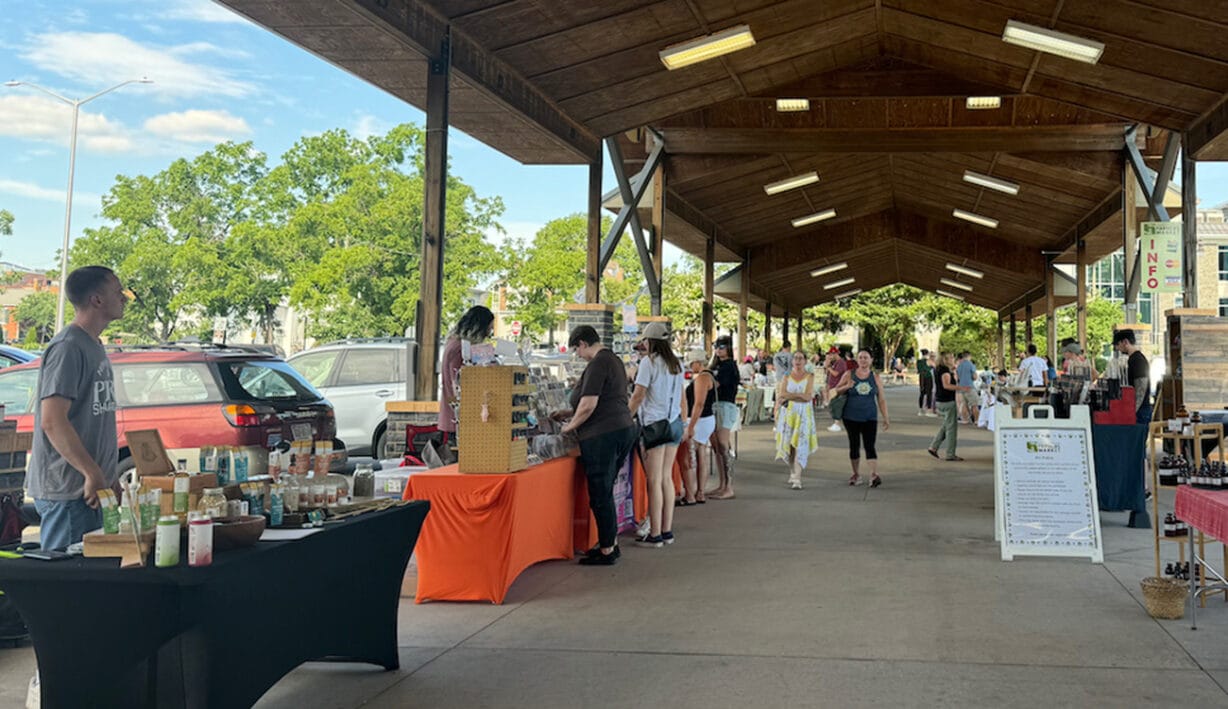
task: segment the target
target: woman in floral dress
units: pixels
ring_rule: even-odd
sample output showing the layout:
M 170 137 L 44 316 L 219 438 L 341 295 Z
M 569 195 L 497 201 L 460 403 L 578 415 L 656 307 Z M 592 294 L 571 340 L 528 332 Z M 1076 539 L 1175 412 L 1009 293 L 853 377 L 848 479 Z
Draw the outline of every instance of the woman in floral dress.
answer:
M 806 371 L 806 357 L 803 351 L 793 352 L 791 371 L 780 380 L 775 397 L 779 408 L 776 419 L 776 458 L 790 464 L 788 483 L 793 490 L 802 490 L 801 474 L 807 464 L 810 453 L 817 449 L 818 444 L 815 426 L 813 405 L 814 393 L 814 376 Z

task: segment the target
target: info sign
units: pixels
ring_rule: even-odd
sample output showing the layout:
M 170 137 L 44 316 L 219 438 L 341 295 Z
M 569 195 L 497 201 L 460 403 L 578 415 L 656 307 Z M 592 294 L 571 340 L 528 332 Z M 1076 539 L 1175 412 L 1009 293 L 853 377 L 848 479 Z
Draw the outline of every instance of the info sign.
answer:
M 1089 413 L 1086 406 L 1072 406 L 1071 419 L 1053 419 L 1051 408 L 1037 406 L 1029 410 L 1029 416 L 1048 414 L 1049 418 L 1008 419 L 999 423 L 995 441 L 995 477 L 997 532 L 1003 561 L 1022 555 L 1087 557 L 1099 564 L 1103 559 Z
M 1183 271 L 1182 225 L 1177 222 L 1142 222 L 1140 226 L 1142 269 L 1141 291 L 1153 293 L 1177 293 L 1183 290 Z

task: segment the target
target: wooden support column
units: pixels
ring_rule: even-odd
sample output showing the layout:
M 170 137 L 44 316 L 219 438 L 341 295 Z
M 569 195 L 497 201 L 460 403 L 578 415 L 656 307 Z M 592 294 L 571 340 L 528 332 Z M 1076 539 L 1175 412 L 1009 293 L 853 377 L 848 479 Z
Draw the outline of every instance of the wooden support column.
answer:
M 797 314 L 796 334 L 796 349 L 802 349 L 804 345 L 802 345 L 804 334 L 803 328 L 804 324 L 804 309 Z
M 782 320 L 782 341 L 789 341 L 790 337 L 790 313 L 788 309 L 786 309 Z
M 997 324 L 997 359 L 999 368 L 1008 368 L 1005 358 L 1004 343 L 1004 323 L 1000 315 Z
M 1085 239 L 1079 238 L 1076 249 L 1077 259 L 1077 341 L 1086 354 L 1087 340 L 1087 321 L 1086 316 L 1087 294 L 1087 255 Z
M 1010 363 L 1011 367 L 1016 367 L 1018 363 L 1017 336 L 1017 327 L 1016 314 L 1012 312 L 1009 323 L 1009 349 Z
M 771 314 L 772 310 L 770 297 L 765 306 L 764 342 L 763 349 L 764 352 L 771 353 Z
M 418 353 L 414 394 L 416 400 L 437 401 L 439 388 L 437 370 L 441 329 L 443 267 L 444 263 L 449 109 L 449 86 L 451 55 L 449 34 L 444 34 L 437 57 L 428 62 L 424 180 L 423 230 L 421 241 L 420 288 L 415 324 Z
M 1033 343 L 1033 309 L 1031 304 L 1027 304 L 1025 307 L 1025 334 L 1024 351 L 1026 351 L 1026 345 Z
M 585 302 L 591 304 L 600 303 L 600 288 L 601 268 L 600 264 L 601 236 L 602 158 L 602 152 L 599 150 L 598 156 L 589 166 L 587 243 L 586 264 Z
M 740 275 L 740 288 L 737 356 L 745 358 L 748 346 L 748 329 L 750 264 L 749 259 L 745 257 Z
M 1201 305 L 1209 308 L 1218 307 L 1216 303 L 1199 304 L 1197 273 L 1198 248 L 1197 239 L 1196 163 L 1189 149 L 1183 149 L 1181 157 L 1182 177 L 1182 216 L 1184 308 L 1197 308 Z M 1158 321 L 1158 310 L 1153 302 L 1153 329 Z
M 652 234 L 652 265 L 656 277 L 657 291 L 650 294 L 652 316 L 660 316 L 662 307 L 663 243 L 665 204 L 665 188 L 664 165 L 660 163 L 652 175 L 653 183 Z
M 715 336 L 714 307 L 714 276 L 715 242 L 714 236 L 709 236 L 705 246 L 704 273 L 704 300 L 702 310 L 702 321 L 704 344 L 705 350 L 711 351 Z M 743 274 L 744 280 L 747 274 Z
M 1123 277 L 1125 281 L 1125 288 L 1123 306 L 1125 323 L 1136 323 L 1138 298 L 1141 278 L 1139 266 L 1136 262 L 1139 256 L 1138 249 L 1137 180 L 1128 165 L 1123 165 L 1123 243 Z
M 1054 269 L 1052 264 L 1047 264 L 1045 276 L 1046 296 L 1046 354 L 1053 363 L 1057 361 L 1056 315 Z

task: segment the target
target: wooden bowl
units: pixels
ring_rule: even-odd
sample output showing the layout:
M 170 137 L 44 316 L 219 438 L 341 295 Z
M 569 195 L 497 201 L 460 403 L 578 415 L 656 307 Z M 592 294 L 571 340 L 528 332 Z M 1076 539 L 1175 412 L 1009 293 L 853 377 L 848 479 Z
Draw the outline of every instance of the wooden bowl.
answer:
M 258 541 L 266 526 L 266 520 L 263 516 L 253 515 L 243 516 L 218 518 L 214 520 L 213 531 L 213 550 L 218 551 L 223 551 L 253 546 Z

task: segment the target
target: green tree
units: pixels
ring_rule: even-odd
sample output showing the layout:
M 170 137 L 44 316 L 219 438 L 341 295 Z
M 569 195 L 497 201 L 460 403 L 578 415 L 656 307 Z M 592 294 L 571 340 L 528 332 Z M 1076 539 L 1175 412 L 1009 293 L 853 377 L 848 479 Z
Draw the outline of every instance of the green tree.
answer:
M 0 236 L 12 236 L 12 225 L 15 219 L 13 214 L 7 210 L 0 209 Z
M 50 341 L 54 334 L 54 327 L 57 303 L 57 297 L 54 293 L 44 290 L 27 295 L 20 300 L 14 312 L 14 316 L 21 330 L 26 332 L 26 341 L 32 344 L 42 345 Z M 67 304 L 66 320 L 72 318 L 71 304 Z

